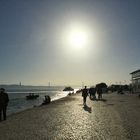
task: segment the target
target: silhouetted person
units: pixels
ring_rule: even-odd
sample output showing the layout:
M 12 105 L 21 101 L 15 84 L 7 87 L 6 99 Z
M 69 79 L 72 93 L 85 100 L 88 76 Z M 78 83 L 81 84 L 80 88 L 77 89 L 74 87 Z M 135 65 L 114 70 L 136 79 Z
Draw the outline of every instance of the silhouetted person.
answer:
M 86 99 L 88 95 L 88 89 L 86 87 L 85 85 L 85 87 L 82 91 L 83 101 L 83 105 L 86 105 Z
M 95 92 L 96 94 L 96 88 L 92 87 L 89 89 L 90 99 L 96 99 Z
M 97 88 L 98 99 L 102 99 L 102 88 Z
M 48 104 L 52 101 L 51 100 L 50 96 L 46 95 L 48 96 L 45 96 L 45 99 L 43 103 L 41 104 L 44 105 Z
M 3 119 L 6 120 L 6 111 L 9 100 L 8 94 L 6 93 L 4 88 L 1 88 L 0 91 L 0 122 L 2 119 L 2 111 L 3 113 Z

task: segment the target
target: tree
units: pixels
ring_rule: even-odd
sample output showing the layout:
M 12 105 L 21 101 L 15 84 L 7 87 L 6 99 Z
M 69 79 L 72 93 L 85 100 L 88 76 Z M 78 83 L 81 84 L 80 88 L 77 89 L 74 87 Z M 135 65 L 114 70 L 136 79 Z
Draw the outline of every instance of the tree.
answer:
M 96 83 L 96 88 L 107 88 L 107 87 L 106 83 L 102 83 L 104 82 L 97 84 Z

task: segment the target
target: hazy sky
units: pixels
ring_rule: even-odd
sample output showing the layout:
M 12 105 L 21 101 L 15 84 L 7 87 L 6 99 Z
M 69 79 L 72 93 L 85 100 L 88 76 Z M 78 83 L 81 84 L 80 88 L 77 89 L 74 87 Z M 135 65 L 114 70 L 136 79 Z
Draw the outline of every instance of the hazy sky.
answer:
M 93 85 L 99 82 L 106 82 L 107 84 L 118 83 L 129 83 L 131 78 L 129 73 L 140 68 L 140 0 L 0 0 L 0 84 L 12 84 L 21 82 L 26 85 L 28 84 L 33 85 L 48 85 L 48 81 L 56 85 L 81 85 L 82 82 L 89 85 Z M 67 39 L 70 35 L 72 31 L 77 29 L 80 30 L 86 37 L 86 42 L 84 46 L 80 47 L 71 44 Z

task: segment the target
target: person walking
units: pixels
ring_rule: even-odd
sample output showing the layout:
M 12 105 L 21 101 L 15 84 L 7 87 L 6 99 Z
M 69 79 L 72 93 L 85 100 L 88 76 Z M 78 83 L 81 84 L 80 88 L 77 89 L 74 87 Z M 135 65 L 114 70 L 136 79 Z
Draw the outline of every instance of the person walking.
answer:
M 6 93 L 4 88 L 1 88 L 0 91 L 0 122 L 2 119 L 2 112 L 3 114 L 3 120 L 6 120 L 6 113 L 7 107 L 9 100 L 8 94 Z
M 84 107 L 86 104 L 86 99 L 88 95 L 88 90 L 86 85 L 85 88 L 82 90 L 83 102 Z

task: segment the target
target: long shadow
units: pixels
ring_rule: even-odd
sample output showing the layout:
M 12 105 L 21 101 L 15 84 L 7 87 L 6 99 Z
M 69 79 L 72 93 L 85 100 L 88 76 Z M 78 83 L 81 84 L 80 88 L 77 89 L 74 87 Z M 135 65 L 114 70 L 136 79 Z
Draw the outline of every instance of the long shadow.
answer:
M 96 99 L 96 101 L 100 101 L 107 102 L 107 100 L 105 99 Z
M 95 101 L 101 101 L 106 102 L 107 100 L 102 98 L 102 99 L 95 98 L 91 97 L 90 100 Z
M 87 106 L 88 105 L 84 105 L 83 109 L 88 112 L 91 113 L 92 111 L 91 107 Z

